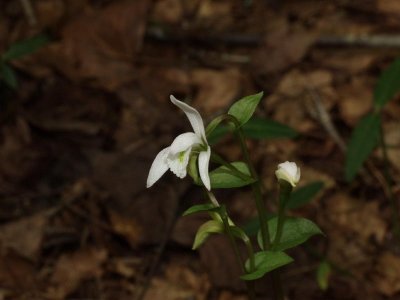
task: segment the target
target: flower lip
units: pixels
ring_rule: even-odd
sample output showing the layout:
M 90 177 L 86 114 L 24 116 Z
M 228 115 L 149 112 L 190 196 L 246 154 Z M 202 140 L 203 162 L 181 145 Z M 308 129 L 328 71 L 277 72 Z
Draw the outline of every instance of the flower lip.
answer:
M 278 180 L 283 180 L 288 182 L 294 187 L 296 186 L 300 179 L 300 169 L 296 164 L 295 162 L 291 162 L 287 161 L 278 165 L 278 169 L 275 172 L 276 176 Z

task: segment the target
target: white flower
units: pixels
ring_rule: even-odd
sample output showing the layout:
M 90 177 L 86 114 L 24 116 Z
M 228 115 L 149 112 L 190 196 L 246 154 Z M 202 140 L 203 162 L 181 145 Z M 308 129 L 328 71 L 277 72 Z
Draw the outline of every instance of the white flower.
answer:
M 297 166 L 295 162 L 291 162 L 287 161 L 278 165 L 278 169 L 275 172 L 276 176 L 279 180 L 283 180 L 288 182 L 294 187 L 296 186 L 299 181 L 300 177 L 300 168 L 298 167 Z
M 177 136 L 170 146 L 160 151 L 152 163 L 147 180 L 147 188 L 151 187 L 168 169 L 180 178 L 184 178 L 187 173 L 187 168 L 191 151 L 193 147 L 199 145 L 201 149 L 198 158 L 198 168 L 201 179 L 205 187 L 209 190 L 211 190 L 209 174 L 208 172 L 211 150 L 207 142 L 205 132 L 203 121 L 198 111 L 192 107 L 178 100 L 172 95 L 170 97 L 171 102 L 180 108 L 187 116 L 190 122 L 194 132 L 187 132 Z

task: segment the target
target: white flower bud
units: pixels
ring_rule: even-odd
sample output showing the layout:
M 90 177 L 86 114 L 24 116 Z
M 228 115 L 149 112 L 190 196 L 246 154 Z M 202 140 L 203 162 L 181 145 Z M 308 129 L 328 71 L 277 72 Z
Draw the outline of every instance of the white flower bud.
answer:
M 283 180 L 288 182 L 293 186 L 291 187 L 295 187 L 299 181 L 300 177 L 300 168 L 298 167 L 297 166 L 295 162 L 291 162 L 287 161 L 278 165 L 278 169 L 275 172 L 276 176 L 278 180 Z

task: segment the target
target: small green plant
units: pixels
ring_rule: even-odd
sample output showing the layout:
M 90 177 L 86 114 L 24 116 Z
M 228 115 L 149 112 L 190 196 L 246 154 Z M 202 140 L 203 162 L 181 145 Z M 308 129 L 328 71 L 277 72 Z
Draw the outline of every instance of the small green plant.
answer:
M 182 214 L 187 215 L 200 212 L 207 212 L 211 219 L 199 227 L 193 245 L 193 249 L 200 247 L 211 234 L 226 234 L 230 241 L 238 263 L 242 271 L 241 279 L 247 282 L 249 298 L 255 299 L 254 285 L 249 283 L 260 278 L 268 273 L 294 261 L 285 251 L 301 244 L 308 240 L 312 235 L 322 234 L 318 226 L 311 221 L 304 218 L 286 216 L 286 209 L 291 208 L 296 208 L 308 202 L 322 187 L 322 183 L 316 182 L 292 193 L 293 188 L 297 185 L 300 179 L 300 168 L 293 162 L 286 162 L 279 164 L 275 173 L 279 187 L 278 210 L 276 214 L 268 213 L 265 206 L 261 182 L 256 170 L 251 160 L 249 151 L 245 142 L 246 137 L 262 138 L 292 137 L 297 134 L 294 130 L 284 125 L 269 120 L 252 118 L 254 112 L 264 93 L 260 93 L 242 98 L 234 103 L 226 114 L 219 116 L 210 122 L 206 129 L 200 115 L 195 109 L 171 96 L 171 102 L 182 110 L 188 118 L 193 128 L 193 132 L 184 133 L 175 138 L 171 145 L 161 150 L 155 159 L 150 169 L 147 181 L 147 187 L 151 187 L 163 174 L 169 170 L 182 179 L 188 174 L 193 178 L 195 184 L 203 187 L 208 203 L 192 206 Z M 222 188 L 236 188 L 251 185 L 258 214 L 255 226 L 244 228 L 239 227 L 230 217 L 226 207 L 220 204 L 212 190 Z M 228 162 L 213 150 L 211 140 L 215 142 L 222 136 L 230 131 L 234 133 L 241 148 L 244 161 Z M 273 273 L 274 286 L 277 298 L 284 299 L 278 273 Z M 247 257 L 243 258 L 238 246 L 238 241 L 245 244 L 247 251 Z M 258 245 L 253 245 L 250 235 L 251 229 L 256 231 Z M 210 172 L 209 167 L 210 161 L 218 165 Z
M 382 124 L 382 111 L 386 104 L 400 92 L 400 59 L 396 59 L 381 75 L 375 87 L 373 95 L 373 109 L 363 118 L 359 122 L 354 129 L 349 143 L 346 155 L 345 168 L 345 178 L 348 182 L 352 181 L 366 160 L 375 148 L 379 145 L 381 149 L 384 163 L 384 177 L 386 186 L 389 193 L 388 197 L 392 208 L 393 229 L 396 237 L 400 240 L 400 228 L 398 208 L 392 190 L 392 179 L 389 170 L 389 162 Z
M 16 89 L 18 86 L 18 81 L 16 73 L 13 68 L 10 64 L 11 61 L 19 59 L 36 51 L 40 48 L 47 44 L 49 40 L 47 36 L 43 34 L 38 35 L 16 43 L 12 45 L 7 49 L 5 53 L 1 55 L 0 60 L 0 79 L 13 89 Z

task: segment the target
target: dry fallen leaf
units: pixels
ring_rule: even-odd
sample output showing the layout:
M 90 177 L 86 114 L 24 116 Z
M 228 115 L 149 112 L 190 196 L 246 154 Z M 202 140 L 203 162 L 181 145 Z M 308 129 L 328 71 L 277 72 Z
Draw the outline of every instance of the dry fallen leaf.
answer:
M 397 0 L 377 0 L 377 9 L 381 12 L 387 14 L 391 14 L 400 15 L 400 2 Z
M 343 121 L 352 126 L 356 124 L 362 116 L 366 114 L 372 107 L 372 93 L 370 87 L 365 84 L 369 82 L 364 78 L 355 78 L 349 84 L 344 86 L 338 91 L 339 95 L 339 99 L 338 104 L 341 115 Z
M 285 96 L 294 97 L 299 96 L 310 88 L 319 89 L 331 85 L 333 77 L 331 72 L 324 70 L 316 70 L 311 72 L 305 73 L 297 69 L 295 69 L 285 74 L 279 83 L 276 91 Z
M 207 296 L 210 286 L 207 276 L 201 272 L 195 272 L 181 262 L 171 262 L 166 267 L 164 276 L 157 277 L 153 279 L 144 299 L 147 300 L 173 300 L 188 299 L 203 300 L 207 299 Z
M 107 258 L 107 252 L 105 249 L 89 248 L 84 248 L 72 253 L 62 255 L 55 265 L 51 280 L 52 286 L 47 290 L 48 296 L 52 299 L 62 299 L 77 288 L 82 281 L 92 278 L 97 278 L 101 276 L 103 272 L 102 265 Z
M 19 256 L 14 253 L 8 253 L 8 254 L 0 256 L 0 285 L 2 289 L 10 290 L 11 293 L 15 295 L 26 293 L 31 295 L 32 299 L 36 297 L 32 296 L 40 289 L 41 283 L 37 275 L 34 264 Z M 16 297 L 11 299 L 17 299 Z
M 398 171 L 400 171 L 400 133 L 399 135 L 400 129 L 400 122 L 393 121 L 395 122 L 390 122 L 386 123 L 382 126 L 384 126 L 385 141 L 388 146 L 388 147 L 387 151 L 389 160 Z
M 108 209 L 108 213 L 110 217 L 111 224 L 115 232 L 120 235 L 124 237 L 129 243 L 132 247 L 136 247 L 139 243 L 142 238 L 143 232 L 142 227 L 138 225 L 136 221 L 130 216 L 125 216 L 112 209 Z
M 182 1 L 178 0 L 160 0 L 155 2 L 154 6 L 152 9 L 151 17 L 153 22 L 162 23 L 166 23 L 175 24 L 181 21 L 184 13 L 183 5 Z
M 118 87 L 134 79 L 136 75 L 133 64 L 135 53 L 140 49 L 145 28 L 146 16 L 148 1 L 118 1 L 102 9 L 86 10 L 63 28 L 61 34 L 61 41 L 50 46 L 42 52 L 41 60 L 51 65 L 74 81 L 90 81 L 93 85 L 113 91 Z
M 24 217 L 19 220 L 6 224 L 0 227 L 0 243 L 2 250 L 12 248 L 21 255 L 30 259 L 35 260 L 38 254 L 48 219 L 45 211 L 29 217 Z
M 388 252 L 383 252 L 385 253 L 381 254 L 376 265 L 375 266 L 374 283 L 378 289 L 381 293 L 388 297 L 392 297 L 400 291 L 400 257 Z
M 198 93 L 193 101 L 193 105 L 198 109 L 202 111 L 207 115 L 211 115 L 226 109 L 239 93 L 241 75 L 238 69 L 229 69 L 222 71 L 217 71 L 205 69 L 198 69 L 192 71 L 191 75 L 192 83 L 197 89 Z
M 327 202 L 330 220 L 338 227 L 347 232 L 351 232 L 364 242 L 369 243 L 369 238 L 374 238 L 378 243 L 382 243 L 385 237 L 387 229 L 386 220 L 382 217 L 382 213 L 379 209 L 379 203 L 375 201 L 370 201 L 352 198 L 343 193 L 337 193 L 329 198 Z M 368 219 L 368 223 L 364 221 Z
M 293 32 L 288 31 L 284 26 L 282 29 L 278 29 L 272 32 L 269 32 L 264 45 L 257 50 L 252 59 L 253 64 L 258 73 L 263 74 L 275 73 L 284 70 L 290 66 L 300 61 L 305 55 L 315 39 L 314 34 L 305 31 Z

